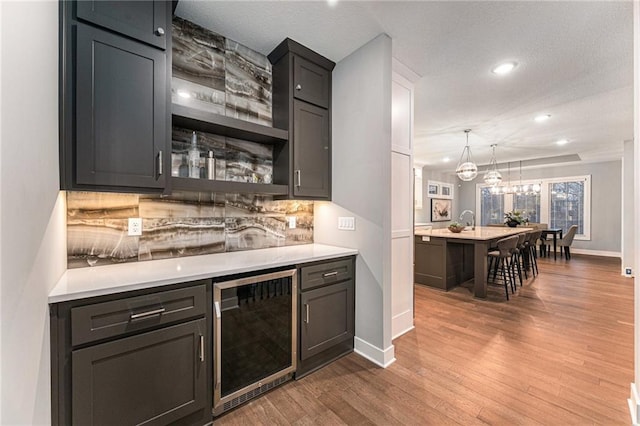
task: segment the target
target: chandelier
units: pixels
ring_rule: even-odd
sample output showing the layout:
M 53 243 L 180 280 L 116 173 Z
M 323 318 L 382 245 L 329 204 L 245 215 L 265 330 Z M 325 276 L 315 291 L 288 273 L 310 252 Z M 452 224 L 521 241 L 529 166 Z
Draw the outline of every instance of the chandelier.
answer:
M 519 185 L 515 185 L 511 186 L 510 177 L 510 163 L 507 163 L 508 169 L 508 181 L 507 185 L 493 185 L 490 189 L 491 194 L 504 194 L 527 195 L 534 195 L 540 193 L 541 189 L 541 185 L 539 183 L 529 184 L 522 184 L 522 162 L 520 159 L 519 166 Z
M 492 158 L 488 167 L 487 171 L 484 176 L 484 182 L 489 185 L 498 185 L 502 180 L 502 176 L 497 168 L 497 163 L 495 155 L 495 149 L 498 144 L 492 144 L 491 146 L 493 150 Z
M 461 155 L 460 160 L 456 169 L 456 173 L 459 178 L 463 181 L 471 181 L 476 177 L 478 173 L 478 169 L 475 163 L 472 161 L 470 147 L 469 148 L 468 136 L 471 129 L 467 129 L 463 131 L 466 133 L 466 145 Z M 464 157 L 466 152 L 466 158 Z

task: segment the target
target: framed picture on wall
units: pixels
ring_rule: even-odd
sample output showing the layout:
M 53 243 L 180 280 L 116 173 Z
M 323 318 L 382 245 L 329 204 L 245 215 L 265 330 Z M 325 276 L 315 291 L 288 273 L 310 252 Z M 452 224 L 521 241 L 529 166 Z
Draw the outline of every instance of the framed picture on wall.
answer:
M 448 184 L 442 183 L 440 186 L 440 196 L 443 198 L 453 199 L 453 189 L 454 188 L 453 184 Z
M 427 186 L 428 197 L 429 196 L 438 196 L 440 191 L 440 185 L 432 181 L 428 181 Z
M 443 221 L 447 221 L 451 220 L 452 214 L 452 199 L 447 199 L 431 198 L 431 221 L 434 222 Z

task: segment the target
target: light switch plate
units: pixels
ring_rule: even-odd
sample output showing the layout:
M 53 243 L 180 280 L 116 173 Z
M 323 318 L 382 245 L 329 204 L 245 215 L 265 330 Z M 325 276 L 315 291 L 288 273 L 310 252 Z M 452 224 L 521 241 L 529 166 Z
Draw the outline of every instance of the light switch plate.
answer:
M 142 218 L 128 218 L 128 235 L 131 236 L 140 236 L 142 233 Z
M 355 230 L 355 218 L 353 217 L 338 217 L 338 229 L 341 230 Z

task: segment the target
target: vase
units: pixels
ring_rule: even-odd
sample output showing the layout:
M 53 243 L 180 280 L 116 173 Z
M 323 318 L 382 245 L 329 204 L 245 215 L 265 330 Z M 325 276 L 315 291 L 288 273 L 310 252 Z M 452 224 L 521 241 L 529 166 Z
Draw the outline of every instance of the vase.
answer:
M 508 221 L 507 224 L 507 226 L 512 227 L 516 227 L 518 224 L 518 222 L 514 221 Z

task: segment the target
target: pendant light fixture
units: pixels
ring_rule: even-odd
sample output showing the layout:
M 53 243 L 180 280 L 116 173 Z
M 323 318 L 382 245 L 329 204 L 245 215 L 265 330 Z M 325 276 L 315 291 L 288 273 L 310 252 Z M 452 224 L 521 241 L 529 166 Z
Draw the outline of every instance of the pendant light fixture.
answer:
M 463 151 L 458 165 L 456 169 L 456 173 L 459 178 L 463 181 L 470 181 L 474 179 L 478 174 L 478 170 L 476 164 L 472 161 L 470 148 L 468 141 L 468 136 L 471 129 L 467 129 L 463 131 L 466 133 L 466 145 Z
M 495 186 L 502 182 L 502 176 L 498 170 L 497 165 L 495 154 L 495 149 L 497 146 L 497 144 L 492 144 L 491 146 L 493 150 L 492 158 L 488 167 L 487 171 L 484 176 L 484 182 L 489 185 Z

